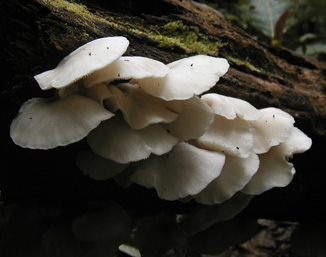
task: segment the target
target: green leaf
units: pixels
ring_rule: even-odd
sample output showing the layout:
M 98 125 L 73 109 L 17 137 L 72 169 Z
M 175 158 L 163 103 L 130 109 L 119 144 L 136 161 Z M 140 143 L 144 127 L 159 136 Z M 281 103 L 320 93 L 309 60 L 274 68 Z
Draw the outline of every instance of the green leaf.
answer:
M 319 54 L 326 54 L 326 43 L 321 41 L 320 42 L 316 41 L 318 42 L 311 42 L 300 47 L 296 49 L 296 53 L 297 52 L 311 56 L 317 58 Z
M 285 10 L 289 9 L 291 5 L 290 1 L 265 0 L 250 0 L 249 3 L 242 4 L 240 10 L 242 11 L 243 15 L 247 17 L 248 21 L 253 26 L 259 30 L 266 36 L 273 40 L 274 37 L 274 29 L 276 22 L 279 18 L 284 12 Z

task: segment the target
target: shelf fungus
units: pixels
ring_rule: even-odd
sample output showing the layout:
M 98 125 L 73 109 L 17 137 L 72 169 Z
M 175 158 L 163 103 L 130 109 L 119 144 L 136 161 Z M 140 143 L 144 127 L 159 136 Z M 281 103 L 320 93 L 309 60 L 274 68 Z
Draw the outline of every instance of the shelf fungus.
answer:
M 11 125 L 10 131 L 12 139 L 19 146 L 34 149 L 48 149 L 67 145 L 86 138 L 90 149 L 81 151 L 76 160 L 77 165 L 84 174 L 95 180 L 114 179 L 121 185 L 127 186 L 134 183 L 147 188 L 154 188 L 160 198 L 167 200 L 193 200 L 206 205 L 221 204 L 238 194 L 256 195 L 275 187 L 283 187 L 290 183 L 295 173 L 295 169 L 289 160 L 294 154 L 306 152 L 311 146 L 311 139 L 294 126 L 293 116 L 279 109 L 271 107 L 258 110 L 246 101 L 213 93 L 205 93 L 214 86 L 230 67 L 226 59 L 202 55 L 188 57 L 166 64 L 146 57 L 136 56 L 123 56 L 129 43 L 125 37 L 107 37 L 94 40 L 78 48 L 62 60 L 55 69 L 34 76 L 42 90 L 55 89 L 55 95 L 49 99 L 35 98 L 24 103 Z

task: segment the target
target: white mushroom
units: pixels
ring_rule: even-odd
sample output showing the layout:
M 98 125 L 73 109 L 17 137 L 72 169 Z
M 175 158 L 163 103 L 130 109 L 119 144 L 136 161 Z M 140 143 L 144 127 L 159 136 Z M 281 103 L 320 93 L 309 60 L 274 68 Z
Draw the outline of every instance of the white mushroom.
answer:
M 164 78 L 148 78 L 136 80 L 133 80 L 132 83 L 138 83 L 143 90 L 152 95 L 167 100 L 184 100 L 203 93 L 208 90 L 216 84 L 220 77 L 226 73 L 229 67 L 227 60 L 223 58 L 219 58 L 201 55 L 198 55 L 178 60 L 167 65 L 170 69 L 170 71 Z
M 123 118 L 117 115 L 115 118 L 105 121 L 88 135 L 87 140 L 93 151 L 100 156 L 114 161 L 120 163 L 128 163 L 134 161 L 138 161 L 147 158 L 152 153 L 160 155 L 170 151 L 174 145 L 178 142 L 177 138 L 172 136 L 158 124 L 150 125 L 143 129 L 139 130 L 131 129 L 127 123 L 123 119 Z
M 103 180 L 107 179 L 112 178 L 121 172 L 128 167 L 128 164 L 120 164 L 110 160 L 101 157 L 97 155 L 93 152 L 89 150 L 83 150 L 78 153 L 76 160 L 77 167 L 86 175 L 95 180 Z
M 243 100 L 231 97 L 229 97 L 213 93 L 205 94 L 200 98 L 212 108 L 215 114 L 222 116 L 228 119 L 234 119 L 237 117 L 247 121 L 256 120 L 260 119 L 263 115 L 263 112 L 259 111 L 253 106 L 249 103 Z
M 210 107 L 203 102 L 199 97 L 195 96 L 189 99 L 181 101 L 177 101 L 182 103 L 182 110 L 175 121 L 165 124 L 161 125 L 170 132 L 174 136 L 178 138 L 180 142 L 189 140 L 197 138 L 204 134 L 207 129 L 209 128 L 213 121 L 214 117 L 213 113 Z
M 250 180 L 257 171 L 259 166 L 259 159 L 256 154 L 252 153 L 248 158 L 241 158 L 229 155 L 226 155 L 226 159 L 225 164 L 220 175 L 215 179 L 205 188 L 201 192 L 195 196 L 196 201 L 200 203 L 209 205 L 222 203 L 232 197 L 236 193 L 242 189 Z
M 105 102 L 106 106 L 110 109 L 115 110 L 119 109 L 123 114 L 124 118 L 129 125 L 134 129 L 141 129 L 151 124 L 161 123 L 168 123 L 174 121 L 178 116 L 181 111 L 182 107 L 182 103 L 179 101 L 166 101 L 148 94 L 141 90 L 138 85 L 134 85 L 126 83 L 115 86 L 110 86 L 109 91 L 111 95 Z
M 115 61 L 125 52 L 130 42 L 124 37 L 106 37 L 97 39 L 96 39 L 86 44 L 81 46 L 67 56 L 60 62 L 56 68 L 42 73 L 35 76 L 35 78 L 43 90 L 54 88 L 61 88 L 67 86 L 97 70 L 101 69 Z
M 249 125 L 248 121 L 252 121 L 259 120 L 264 114 L 246 101 L 213 93 L 202 95 L 201 99 L 211 107 L 215 115 L 214 121 L 209 129 L 197 141 L 202 148 L 218 151 L 223 151 L 230 155 L 237 156 L 241 158 L 247 158 L 251 153 L 254 141 L 251 129 L 251 125 Z
M 225 158 L 224 154 L 201 149 L 187 143 L 183 142 L 176 145 L 172 150 L 172 151 L 162 156 L 157 156 L 153 155 L 143 162 L 133 175 L 131 176 L 131 180 L 136 183 L 148 188 L 155 188 L 159 197 L 168 200 L 174 200 L 197 194 L 219 175 L 224 164 Z
M 197 139 L 198 144 L 204 149 L 215 151 L 222 151 L 230 155 L 236 156 L 242 158 L 247 158 L 251 154 L 254 139 L 249 126 L 247 122 L 241 119 L 237 118 L 233 120 L 229 120 L 219 115 L 215 115 L 214 121 L 209 129 L 205 133 L 205 134 Z
M 106 99 L 110 98 L 111 96 L 110 92 L 108 88 L 105 84 L 101 83 L 92 87 L 85 90 L 84 89 L 83 95 L 90 98 L 94 100 L 103 106 L 106 107 L 104 103 Z
M 283 187 L 288 185 L 292 180 L 295 170 L 292 163 L 290 163 L 286 160 L 296 153 L 302 153 L 310 148 L 312 143 L 311 139 L 298 129 L 294 127 L 290 129 L 290 134 L 286 141 L 278 145 L 273 147 L 266 153 L 259 155 L 260 163 L 259 169 L 248 184 L 244 187 L 245 188 L 241 191 L 247 194 L 260 194 L 274 187 Z
M 13 121 L 11 125 L 10 132 L 11 137 L 18 146 L 34 149 L 47 149 L 54 148 L 58 146 L 64 146 L 78 141 L 86 137 L 88 133 L 99 125 L 101 121 L 111 118 L 114 114 L 106 110 L 96 102 L 91 99 L 78 95 L 72 95 L 63 99 L 46 99 L 38 98 L 32 99 L 24 103 L 20 110 L 18 115 Z
M 117 60 L 111 64 L 101 69 L 96 71 L 92 74 L 84 78 L 83 81 L 85 87 L 90 87 L 99 83 L 104 82 L 110 82 L 117 79 L 121 79 L 125 80 L 130 79 L 141 79 L 149 77 L 154 78 L 165 77 L 163 76 L 167 75 L 170 69 L 165 65 L 159 61 L 144 57 L 134 56 L 136 57 L 121 57 Z
M 265 114 L 261 119 L 254 121 L 250 122 L 252 128 L 252 132 L 254 136 L 254 144 L 253 149 L 255 153 L 259 154 L 267 152 L 271 147 L 279 144 L 287 139 L 290 134 L 292 128 L 294 123 L 294 118 L 287 113 L 277 108 L 270 107 L 259 110 Z
M 94 100 L 103 106 L 104 106 L 103 101 L 111 96 L 108 88 L 105 84 L 101 83 L 94 86 L 90 88 L 85 88 L 79 81 L 67 87 L 61 88 L 57 90 L 56 91 L 56 95 L 60 97 L 61 98 L 65 98 L 71 95 L 76 94 L 85 96 L 90 98 Z
M 290 131 L 290 134 L 286 141 L 279 145 L 278 148 L 279 152 L 283 152 L 285 158 L 292 158 L 293 154 L 298 154 L 302 153 L 306 151 L 310 148 L 312 144 L 312 140 L 299 129 L 296 127 L 292 127 Z

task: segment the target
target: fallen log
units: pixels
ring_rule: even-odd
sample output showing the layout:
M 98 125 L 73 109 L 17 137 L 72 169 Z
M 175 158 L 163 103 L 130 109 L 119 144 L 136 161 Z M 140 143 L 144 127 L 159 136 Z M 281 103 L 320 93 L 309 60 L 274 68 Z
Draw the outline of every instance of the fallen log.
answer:
M 292 183 L 286 188 L 274 189 L 253 199 L 245 213 L 251 216 L 287 220 L 298 220 L 321 219 L 325 216 L 326 193 L 323 184 L 325 180 L 323 154 L 325 143 L 326 119 L 326 63 L 294 52 L 284 48 L 257 41 L 229 21 L 219 12 L 202 4 L 187 0 L 134 1 L 128 0 L 110 2 L 100 1 L 82 1 L 78 3 L 59 0 L 38 0 L 27 2 L 16 0 L 2 4 L 3 18 L 2 31 L 3 65 L 6 67 L 1 88 L 0 101 L 3 110 L 1 119 L 2 145 L 6 152 L 3 158 L 0 181 L 3 201 L 8 202 L 32 201 L 48 202 L 73 201 L 80 198 L 98 198 L 99 193 L 108 194 L 115 190 L 113 185 L 108 189 L 105 183 L 96 184 L 83 177 L 75 167 L 74 158 L 79 147 L 83 146 L 83 142 L 67 147 L 44 152 L 21 149 L 13 144 L 9 137 L 9 125 L 23 102 L 33 97 L 51 95 L 50 91 L 40 91 L 33 76 L 43 71 L 54 68 L 61 59 L 82 44 L 99 37 L 120 35 L 128 38 L 130 45 L 126 54 L 150 57 L 167 63 L 183 57 L 198 54 L 205 54 L 227 58 L 231 66 L 228 72 L 211 91 L 246 100 L 258 108 L 272 106 L 283 109 L 295 117 L 297 126 L 313 139 L 313 146 L 307 153 L 298 156 L 293 160 L 297 173 Z

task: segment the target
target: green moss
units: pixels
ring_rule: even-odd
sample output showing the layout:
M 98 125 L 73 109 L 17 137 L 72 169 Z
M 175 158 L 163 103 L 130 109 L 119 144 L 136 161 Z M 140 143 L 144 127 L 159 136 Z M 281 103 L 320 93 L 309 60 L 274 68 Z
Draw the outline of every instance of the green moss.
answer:
M 78 3 L 65 1 L 66 0 L 43 0 L 44 3 L 52 5 L 52 6 L 60 9 L 64 9 L 68 11 L 76 14 L 84 18 L 85 17 L 89 16 L 90 14 L 86 6 Z
M 208 37 L 202 34 L 197 27 L 191 26 L 187 26 L 180 21 L 174 21 L 166 24 L 160 29 L 158 34 L 151 36 L 156 40 L 160 41 L 160 47 L 164 47 L 173 48 L 176 46 L 183 49 L 187 53 L 207 54 L 212 55 L 217 55 L 220 47 L 224 45 L 219 41 L 209 40 Z
M 87 30 L 91 27 L 91 30 L 100 32 L 99 24 L 104 24 L 104 25 L 115 29 L 121 32 L 122 35 L 132 33 L 137 35 L 141 35 L 158 42 L 158 47 L 172 49 L 172 50 L 181 49 L 187 54 L 205 54 L 217 56 L 219 50 L 224 44 L 208 37 L 199 31 L 198 27 L 194 26 L 188 26 L 179 21 L 172 21 L 160 27 L 158 26 L 148 25 L 135 17 L 126 19 L 120 18 L 118 19 L 111 16 L 103 17 L 90 13 L 86 6 L 72 1 L 58 0 L 43 0 L 43 3 L 56 9 L 62 9 L 70 13 L 76 14 L 78 18 L 74 17 L 71 21 L 83 27 Z
M 247 60 L 241 60 L 234 57 L 229 56 L 225 56 L 226 59 L 228 59 L 228 61 L 232 62 L 239 66 L 244 66 L 250 70 L 254 72 L 258 72 L 261 73 L 262 71 L 258 68 L 256 67 Z

